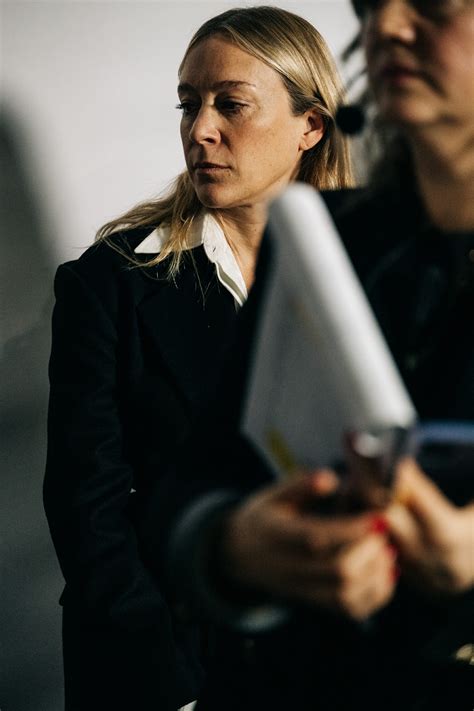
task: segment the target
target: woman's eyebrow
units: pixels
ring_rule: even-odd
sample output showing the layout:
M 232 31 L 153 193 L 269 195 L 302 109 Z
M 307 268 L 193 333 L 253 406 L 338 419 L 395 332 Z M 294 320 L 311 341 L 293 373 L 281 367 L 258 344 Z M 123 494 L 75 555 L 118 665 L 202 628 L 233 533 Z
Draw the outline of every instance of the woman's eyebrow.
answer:
M 226 89 L 235 88 L 243 85 L 244 86 L 256 87 L 256 85 L 252 83 L 244 81 L 238 80 L 224 80 L 222 81 L 216 82 L 209 87 L 210 91 L 215 91 L 221 89 Z M 193 91 L 198 90 L 192 84 L 188 83 L 180 83 L 178 86 L 178 92 Z

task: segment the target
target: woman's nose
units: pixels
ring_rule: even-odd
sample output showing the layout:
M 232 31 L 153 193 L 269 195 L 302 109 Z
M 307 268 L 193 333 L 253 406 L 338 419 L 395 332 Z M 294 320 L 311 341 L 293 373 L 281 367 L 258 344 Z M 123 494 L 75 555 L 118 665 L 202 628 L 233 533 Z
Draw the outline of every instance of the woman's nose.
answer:
M 192 142 L 200 144 L 203 143 L 217 143 L 220 138 L 220 134 L 216 112 L 209 106 L 202 105 L 195 116 L 189 131 L 189 137 Z
M 418 17 L 418 13 L 411 3 L 407 0 L 382 0 L 376 10 L 373 11 L 373 15 L 371 23 L 372 27 L 372 32 L 381 39 L 410 43 L 414 41 L 416 37 L 416 24 Z

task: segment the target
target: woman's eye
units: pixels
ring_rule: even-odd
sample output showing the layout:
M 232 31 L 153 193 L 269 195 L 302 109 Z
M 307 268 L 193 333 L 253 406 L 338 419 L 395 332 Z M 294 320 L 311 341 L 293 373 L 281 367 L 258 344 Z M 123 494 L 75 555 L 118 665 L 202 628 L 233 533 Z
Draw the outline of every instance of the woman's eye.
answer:
M 376 9 L 377 5 L 380 4 L 377 0 L 352 0 L 352 4 L 356 14 L 360 19 L 364 19 L 365 16 L 372 10 Z
M 190 116 L 194 114 L 199 110 L 199 107 L 196 103 L 188 101 L 182 101 L 176 105 L 176 108 L 182 112 L 183 116 Z
M 422 15 L 434 19 L 442 19 L 448 17 L 463 6 L 463 0 L 410 0 L 410 4 Z M 368 14 L 384 6 L 386 0 L 352 0 L 353 7 L 357 15 L 360 19 L 364 19 Z
M 240 113 L 245 106 L 245 104 L 231 100 L 224 100 L 220 101 L 216 101 L 215 106 L 218 111 L 224 114 L 233 115 Z M 191 118 L 197 115 L 199 112 L 201 104 L 198 102 L 185 100 L 176 105 L 176 108 L 182 112 L 183 117 L 187 117 Z
M 220 102 L 219 107 L 220 111 L 229 114 L 236 114 L 243 110 L 245 105 L 241 103 L 230 100 L 225 100 Z
M 412 0 L 414 7 L 422 14 L 427 17 L 431 17 L 435 20 L 444 20 L 448 19 L 462 9 L 464 4 L 462 0 Z

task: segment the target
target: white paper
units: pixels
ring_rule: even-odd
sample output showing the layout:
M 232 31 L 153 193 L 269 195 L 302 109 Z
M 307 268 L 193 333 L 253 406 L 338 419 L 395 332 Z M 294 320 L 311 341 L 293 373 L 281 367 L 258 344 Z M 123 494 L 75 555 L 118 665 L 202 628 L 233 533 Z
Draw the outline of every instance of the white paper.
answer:
M 314 189 L 302 184 L 293 184 L 271 206 L 269 223 L 275 254 L 262 311 L 243 422 L 243 430 L 269 460 L 278 475 L 298 467 L 331 465 L 343 458 L 343 437 L 346 432 L 377 433 L 395 428 L 410 429 L 416 420 L 416 414 L 372 311 L 323 200 Z

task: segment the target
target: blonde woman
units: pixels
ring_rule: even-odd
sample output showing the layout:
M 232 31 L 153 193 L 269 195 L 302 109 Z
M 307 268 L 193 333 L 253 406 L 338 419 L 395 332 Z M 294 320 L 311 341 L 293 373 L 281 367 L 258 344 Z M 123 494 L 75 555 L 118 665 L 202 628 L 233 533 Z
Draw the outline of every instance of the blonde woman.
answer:
M 223 357 L 232 344 L 237 315 L 251 287 L 269 200 L 296 177 L 322 189 L 351 185 L 347 146 L 335 129 L 334 118 L 342 88 L 327 46 L 315 28 L 297 15 L 272 7 L 229 10 L 205 23 L 193 36 L 180 67 L 178 88 L 182 143 L 187 167 L 169 196 L 140 205 L 99 230 L 98 240 L 80 259 L 61 266 L 57 274 L 50 376 L 51 384 L 47 465 L 44 489 L 45 509 L 66 585 L 62 598 L 66 710 L 71 711 L 102 709 L 171 711 L 196 698 L 202 678 L 200 639 L 191 624 L 172 615 L 160 590 L 160 582 L 150 576 L 135 530 L 150 487 L 167 469 L 198 420 L 218 381 Z

